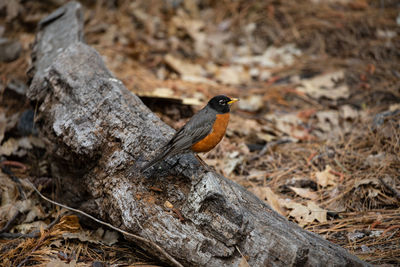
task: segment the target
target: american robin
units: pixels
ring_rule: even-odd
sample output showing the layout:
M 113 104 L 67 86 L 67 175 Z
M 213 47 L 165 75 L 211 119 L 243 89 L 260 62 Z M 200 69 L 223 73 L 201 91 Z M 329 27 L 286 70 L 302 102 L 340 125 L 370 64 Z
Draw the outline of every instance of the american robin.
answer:
M 187 153 L 191 151 L 196 153 L 207 152 L 214 148 L 223 138 L 229 121 L 230 113 L 230 105 L 239 100 L 237 99 L 228 97 L 224 95 L 219 95 L 212 98 L 204 108 L 197 113 L 179 130 L 176 133 L 168 143 L 161 148 L 156 157 L 141 168 L 141 172 L 145 170 L 166 158 L 179 154 Z

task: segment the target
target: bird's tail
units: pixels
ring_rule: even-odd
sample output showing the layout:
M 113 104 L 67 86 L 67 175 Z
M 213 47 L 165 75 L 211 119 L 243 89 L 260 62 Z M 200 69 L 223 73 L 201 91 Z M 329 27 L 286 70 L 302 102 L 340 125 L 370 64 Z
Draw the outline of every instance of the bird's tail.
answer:
M 140 171 L 142 172 L 146 170 L 152 166 L 165 159 L 168 155 L 171 149 L 172 148 L 168 148 L 163 151 L 163 152 L 159 154 L 153 159 L 149 162 L 144 165 L 141 169 Z

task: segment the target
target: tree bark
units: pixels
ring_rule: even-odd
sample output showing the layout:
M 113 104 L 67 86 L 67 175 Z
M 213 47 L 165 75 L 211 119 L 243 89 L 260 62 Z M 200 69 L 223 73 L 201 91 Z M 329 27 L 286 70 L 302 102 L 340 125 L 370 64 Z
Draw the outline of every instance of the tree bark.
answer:
M 152 154 L 173 135 L 174 131 L 166 125 L 145 106 L 139 98 L 127 90 L 121 82 L 112 75 L 97 52 L 83 42 L 83 27 L 81 4 L 70 2 L 40 22 L 32 56 L 33 64 L 30 74 L 32 79 L 28 94 L 31 100 L 37 101 L 38 109 L 36 123 L 41 133 L 49 142 L 48 151 L 54 155 L 53 175 L 60 179 L 63 186 L 63 201 L 80 208 L 118 227 L 146 238 L 157 244 L 185 266 L 238 266 L 242 259 L 240 252 L 247 257 L 250 266 L 365 266 L 366 264 L 342 248 L 300 228 L 275 212 L 266 204 L 240 186 L 226 178 L 202 166 L 192 154 L 174 157 L 163 162 L 160 167 L 141 174 L 138 169 L 155 154 Z M 160 256 L 156 250 L 146 247 L 149 252 Z M 172 203 L 174 208 L 165 207 L 166 200 Z

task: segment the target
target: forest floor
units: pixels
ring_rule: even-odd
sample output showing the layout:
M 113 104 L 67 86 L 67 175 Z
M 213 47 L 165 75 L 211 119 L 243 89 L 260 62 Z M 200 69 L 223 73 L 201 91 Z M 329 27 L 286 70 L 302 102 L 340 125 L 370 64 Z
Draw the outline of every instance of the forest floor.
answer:
M 85 41 L 102 55 L 108 67 L 123 83 L 168 124 L 177 130 L 214 95 L 223 94 L 241 99 L 232 109 L 230 124 L 225 138 L 217 148 L 201 157 L 217 171 L 248 189 L 288 219 L 334 243 L 338 244 L 360 258 L 374 265 L 400 265 L 400 6 L 396 1 L 338 0 L 264 1 L 170 1 L 154 0 L 122 1 L 84 1 Z M 89 263 L 99 267 L 108 264 L 130 266 L 161 264 L 137 247 L 127 242 L 116 233 L 100 227 L 90 227 L 80 223 L 78 217 L 40 199 L 34 192 L 24 189 L 22 178 L 35 177 L 35 185 L 56 199 L 58 182 L 51 178 L 51 161 L 43 140 L 31 124 L 35 106 L 23 97 L 29 83 L 27 74 L 30 64 L 31 49 L 38 22 L 66 1 L 44 1 L 6 1 L 0 5 L 0 59 L 8 61 L 0 64 L 0 154 L 1 158 L 0 189 L 0 265 L 84 266 Z

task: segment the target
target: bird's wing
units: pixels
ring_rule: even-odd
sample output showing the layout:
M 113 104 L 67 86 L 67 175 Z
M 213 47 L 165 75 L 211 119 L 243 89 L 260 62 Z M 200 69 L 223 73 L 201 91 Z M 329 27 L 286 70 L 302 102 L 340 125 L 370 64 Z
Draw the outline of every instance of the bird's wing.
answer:
M 167 145 L 167 147 L 170 147 L 170 155 L 179 153 L 184 152 L 190 149 L 192 145 L 198 142 L 207 136 L 211 132 L 216 118 L 216 114 L 208 109 L 203 109 L 196 114 L 178 131 Z
M 160 151 L 156 157 L 141 168 L 141 172 L 145 170 L 151 166 L 167 157 L 173 156 L 180 153 L 184 153 L 189 151 L 192 145 L 196 143 L 206 137 L 212 130 L 216 117 L 215 113 L 209 109 L 204 108 L 194 115 L 173 137 L 169 142 L 160 149 Z

